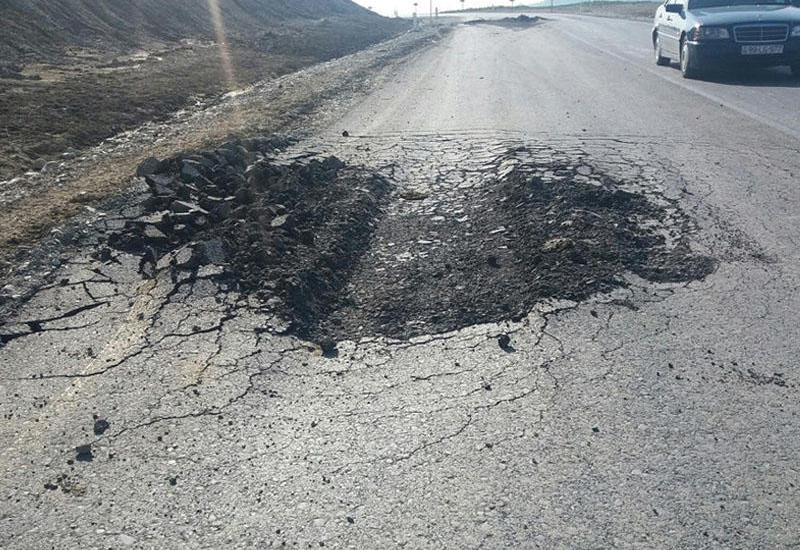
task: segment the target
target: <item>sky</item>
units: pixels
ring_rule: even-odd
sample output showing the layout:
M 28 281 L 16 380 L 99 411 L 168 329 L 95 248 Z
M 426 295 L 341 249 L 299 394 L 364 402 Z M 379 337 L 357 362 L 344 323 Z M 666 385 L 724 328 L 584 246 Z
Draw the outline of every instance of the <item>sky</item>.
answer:
M 396 10 L 402 15 L 410 14 L 413 10 L 413 6 L 414 0 L 354 0 L 359 4 L 369 7 L 383 15 L 392 16 Z M 510 4 L 509 0 L 465 0 L 465 7 L 480 7 L 484 6 Z M 438 6 L 440 11 L 445 11 L 451 9 L 460 9 L 462 3 L 458 0 L 433 0 L 434 7 Z M 429 11 L 429 0 L 416 0 L 420 3 L 418 9 L 420 14 L 427 14 Z M 523 2 L 518 0 L 517 4 L 525 3 L 528 4 L 536 3 L 535 0 Z

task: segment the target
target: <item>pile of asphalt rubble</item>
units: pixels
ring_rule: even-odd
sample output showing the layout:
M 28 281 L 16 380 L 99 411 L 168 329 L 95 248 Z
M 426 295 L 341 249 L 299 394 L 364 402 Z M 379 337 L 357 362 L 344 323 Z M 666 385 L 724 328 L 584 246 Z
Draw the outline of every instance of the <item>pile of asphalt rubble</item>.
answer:
M 281 162 L 270 155 L 292 143 L 290 138 L 275 136 L 233 141 L 203 153 L 182 155 L 163 161 L 151 158 L 144 161 L 136 173 L 146 181 L 150 193 L 143 204 L 143 216 L 127 221 L 124 229 L 109 236 L 111 247 L 141 256 L 140 271 L 148 278 L 163 270 L 170 270 L 174 281 L 190 282 L 198 277 L 211 277 L 229 284 L 229 288 L 257 299 L 247 301 L 284 318 L 294 332 L 302 337 L 345 282 L 350 268 L 366 247 L 382 202 L 390 190 L 389 182 L 359 167 L 347 167 L 337 157 Z
M 458 180 L 433 186 L 425 208 L 401 207 L 404 214 L 384 217 L 375 234 L 376 243 L 392 243 L 390 252 L 375 245 L 349 284 L 346 300 L 320 322 L 320 334 L 348 338 L 382 335 L 400 339 L 447 332 L 478 324 L 520 321 L 539 303 L 551 299 L 579 302 L 630 284 L 630 274 L 659 283 L 685 282 L 703 278 L 716 268 L 715 259 L 694 252 L 688 240 L 696 228 L 677 202 L 661 196 L 648 197 L 637 189 L 641 186 L 626 184 L 577 159 L 573 161 L 523 161 L 510 171 L 488 171 L 482 184 L 460 194 L 449 206 L 442 198 L 458 187 Z M 403 260 L 381 262 L 381 256 Z M 512 159 L 520 151 L 508 151 Z
M 517 27 L 524 27 L 534 25 L 544 21 L 543 18 L 536 16 L 533 17 L 523 14 L 516 17 L 508 17 L 500 19 L 476 19 L 467 21 L 463 24 L 469 25 L 488 24 L 500 26 Z
M 626 285 L 628 272 L 654 282 L 689 281 L 705 277 L 715 269 L 714 259 L 693 253 L 687 239 L 692 225 L 675 203 L 658 204 L 589 166 L 527 163 L 501 175 L 488 175 L 484 184 L 462 195 L 456 208 L 442 198 L 453 188 L 432 189 L 430 197 L 408 197 L 382 176 L 363 167 L 348 166 L 336 157 L 309 156 L 286 161 L 278 153 L 291 143 L 288 138 L 275 136 L 234 141 L 207 152 L 185 154 L 163 161 L 148 159 L 138 168 L 149 189 L 140 217 L 126 221 L 125 227 L 109 237 L 112 247 L 140 256 L 140 272 L 148 278 L 167 270 L 177 284 L 210 278 L 244 297 L 243 304 L 284 320 L 289 332 L 321 344 L 369 336 L 402 338 L 445 332 L 472 325 L 524 318 L 538 302 L 548 299 L 582 300 Z M 399 215 L 385 215 L 390 200 L 405 201 Z M 420 200 L 442 212 L 435 216 L 412 206 Z

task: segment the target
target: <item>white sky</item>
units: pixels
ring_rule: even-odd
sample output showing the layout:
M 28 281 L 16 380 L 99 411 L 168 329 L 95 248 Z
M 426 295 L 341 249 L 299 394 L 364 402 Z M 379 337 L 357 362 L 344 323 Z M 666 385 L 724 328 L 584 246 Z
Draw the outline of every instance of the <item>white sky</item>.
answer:
M 415 0 L 354 0 L 358 3 L 364 6 L 371 6 L 374 10 L 383 15 L 392 16 L 396 10 L 402 15 L 407 15 L 413 12 L 413 4 Z M 465 7 L 480 7 L 485 6 L 510 4 L 509 0 L 465 0 Z M 445 11 L 451 9 L 460 9 L 462 3 L 458 0 L 433 0 L 434 7 L 438 7 L 440 11 Z M 429 0 L 416 0 L 419 4 L 418 9 L 420 14 L 427 14 L 429 11 Z M 535 0 L 524 2 L 517 0 L 516 4 L 529 4 L 536 3 Z

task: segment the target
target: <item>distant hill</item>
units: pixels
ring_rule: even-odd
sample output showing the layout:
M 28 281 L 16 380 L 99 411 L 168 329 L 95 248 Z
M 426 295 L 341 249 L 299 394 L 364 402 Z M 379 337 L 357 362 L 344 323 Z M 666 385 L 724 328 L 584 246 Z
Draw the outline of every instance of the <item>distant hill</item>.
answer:
M 45 59 L 73 47 L 120 50 L 154 42 L 168 42 L 189 38 L 214 40 L 215 36 L 208 0 L 0 0 L 0 18 L 4 30 L 0 34 L 0 62 L 5 64 L 37 59 Z M 334 18 L 357 19 L 367 24 L 383 19 L 349 0 L 217 0 L 229 41 L 255 41 L 269 29 L 279 28 L 286 23 Z

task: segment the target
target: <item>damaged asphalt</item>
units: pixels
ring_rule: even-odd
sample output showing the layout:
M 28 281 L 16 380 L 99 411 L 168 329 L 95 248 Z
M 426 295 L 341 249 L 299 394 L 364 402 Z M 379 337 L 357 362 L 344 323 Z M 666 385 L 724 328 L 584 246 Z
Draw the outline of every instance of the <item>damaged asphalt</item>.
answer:
M 423 110 L 413 92 L 461 55 L 487 56 L 496 65 L 496 50 L 472 47 L 484 40 L 549 42 L 546 24 L 522 32 L 478 25 L 456 31 L 447 43 L 413 61 L 328 132 L 300 140 L 266 137 L 149 163 L 135 192 L 117 208 L 95 214 L 77 252 L 0 327 L 2 430 L 0 434 L 0 541 L 7 547 L 153 548 L 350 547 L 356 548 L 789 547 L 796 543 L 798 467 L 796 342 L 797 252 L 785 223 L 796 195 L 778 136 L 761 132 L 766 148 L 748 151 L 745 132 L 720 143 L 684 140 L 682 119 L 672 129 L 677 153 L 666 153 L 658 136 L 606 136 L 595 133 L 500 129 L 523 115 L 509 112 L 492 130 L 481 127 L 498 113 L 463 106 L 491 89 L 494 78 L 475 82 L 471 97 Z M 337 271 L 336 256 L 347 256 L 346 273 L 331 288 L 314 286 L 316 269 Z M 356 236 L 353 249 L 339 249 L 342 234 Z M 434 130 L 443 111 L 454 121 Z M 451 97 L 436 88 L 421 97 Z M 713 171 L 700 162 L 717 158 Z M 761 182 L 757 195 L 747 181 Z
M 142 203 L 142 216 L 126 221 L 123 228 L 109 233 L 111 247 L 140 256 L 140 272 L 149 279 L 166 270 L 173 281 L 213 275 L 229 288 L 247 295 L 249 306 L 284 318 L 290 332 L 320 344 L 328 354 L 338 341 L 380 336 L 396 339 L 442 333 L 479 324 L 524 318 L 537 303 L 550 299 L 580 300 L 627 285 L 622 275 L 628 272 L 656 282 L 689 282 L 712 274 L 716 261 L 691 251 L 688 239 L 693 226 L 676 202 L 659 195 L 647 197 L 631 183 L 616 180 L 593 167 L 584 153 L 574 156 L 543 145 L 529 146 L 476 139 L 456 147 L 447 137 L 424 140 L 432 159 L 417 159 L 435 171 L 413 183 L 424 188 L 394 190 L 399 168 L 392 163 L 377 171 L 305 150 L 302 143 L 285 159 L 276 153 L 293 142 L 283 136 L 225 143 L 215 150 L 163 160 L 148 159 L 138 168 L 150 191 Z

